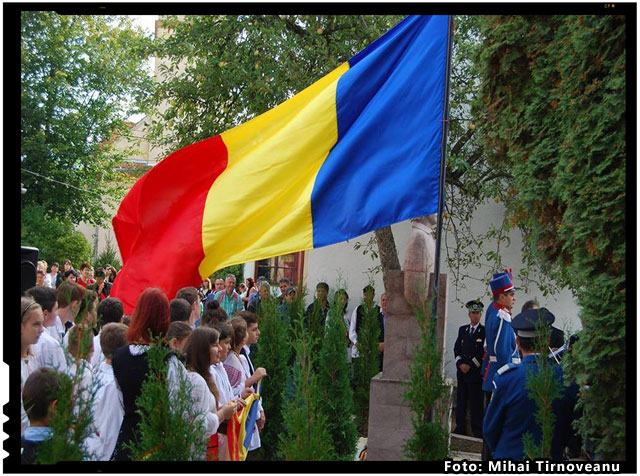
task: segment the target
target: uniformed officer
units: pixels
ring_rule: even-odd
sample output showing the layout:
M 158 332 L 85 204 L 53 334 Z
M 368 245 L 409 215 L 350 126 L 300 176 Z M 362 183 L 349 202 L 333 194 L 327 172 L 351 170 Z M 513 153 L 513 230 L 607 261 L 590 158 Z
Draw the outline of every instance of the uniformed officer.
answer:
M 486 336 L 485 344 L 486 348 L 482 365 L 482 387 L 484 399 L 484 408 L 488 406 L 493 390 L 492 381 L 497 369 L 518 357 L 515 336 L 511 326 L 511 313 L 516 300 L 514 295 L 517 288 L 513 285 L 511 270 L 505 269 L 504 273 L 495 273 L 490 282 L 490 286 L 493 296 L 493 302 L 488 308 L 485 316 Z M 482 451 L 482 460 L 487 460 L 489 456 L 489 448 L 485 440 Z
M 484 438 L 490 448 L 493 459 L 510 458 L 517 460 L 524 460 L 523 434 L 531 433 L 535 444 L 539 444 L 541 436 L 540 424 L 536 420 L 536 403 L 530 396 L 526 386 L 528 375 L 537 375 L 539 355 L 536 351 L 539 320 L 543 326 L 549 326 L 556 318 L 546 308 L 528 310 L 516 316 L 511 323 L 517 335 L 517 344 L 523 356 L 522 363 L 507 363 L 498 370 L 492 384 L 494 391 L 483 421 Z M 561 365 L 553 365 L 553 372 L 561 395 L 552 402 L 552 410 L 556 418 L 552 440 L 551 457 L 555 460 L 560 460 L 568 441 L 570 426 L 570 420 L 577 393 L 577 386 L 564 387 Z
M 482 359 L 485 334 L 485 328 L 480 322 L 481 315 L 484 305 L 478 300 L 472 300 L 466 303 L 470 324 L 459 327 L 458 336 L 454 346 L 454 353 L 457 370 L 457 394 L 456 427 L 453 433 L 466 434 L 466 420 L 467 400 L 470 400 L 471 416 L 471 424 L 473 436 L 482 438 L 483 399 L 482 394 L 482 379 L 480 371 Z
M 511 313 L 516 301 L 515 296 L 516 287 L 514 286 L 510 272 L 494 274 L 490 284 L 494 301 L 489 307 L 485 315 L 487 358 L 486 370 L 483 376 L 482 389 L 487 392 L 493 392 L 492 381 L 497 369 L 517 358 L 515 336 L 511 323 Z

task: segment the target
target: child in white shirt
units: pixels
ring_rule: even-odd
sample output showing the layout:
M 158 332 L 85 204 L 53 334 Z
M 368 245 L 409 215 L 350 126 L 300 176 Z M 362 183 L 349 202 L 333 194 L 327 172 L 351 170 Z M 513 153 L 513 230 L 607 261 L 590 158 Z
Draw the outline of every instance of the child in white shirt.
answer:
M 105 360 L 99 364 L 95 371 L 94 377 L 98 384 L 94 405 L 94 423 L 99 439 L 100 445 L 94 449 L 97 461 L 108 461 L 113 453 L 124 414 L 122 407 L 115 396 L 115 392 L 107 391 L 112 387 L 116 385 L 111 362 L 112 357 L 115 350 L 128 344 L 126 337 L 127 325 L 116 323 L 108 323 L 102 329 L 100 335 L 100 344 Z

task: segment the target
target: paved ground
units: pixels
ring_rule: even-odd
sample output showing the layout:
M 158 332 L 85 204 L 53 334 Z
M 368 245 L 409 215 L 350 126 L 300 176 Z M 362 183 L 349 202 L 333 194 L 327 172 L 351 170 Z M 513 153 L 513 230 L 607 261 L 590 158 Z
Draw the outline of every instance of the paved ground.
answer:
M 455 451 L 451 450 L 451 459 L 455 461 L 460 461 L 464 460 L 473 461 L 481 461 L 481 454 L 479 453 L 471 453 L 467 452 Z
M 466 459 L 472 461 L 481 461 L 482 439 L 466 436 L 462 436 L 454 434 L 451 434 L 450 444 L 451 456 L 453 460 L 461 460 Z

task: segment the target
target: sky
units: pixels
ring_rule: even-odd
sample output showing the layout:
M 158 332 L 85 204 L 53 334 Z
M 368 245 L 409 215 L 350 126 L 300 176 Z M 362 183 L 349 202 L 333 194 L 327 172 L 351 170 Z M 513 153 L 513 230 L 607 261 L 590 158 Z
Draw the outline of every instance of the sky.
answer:
M 129 16 L 135 24 L 140 26 L 149 33 L 153 34 L 155 29 L 154 25 L 156 20 L 158 19 L 158 15 L 131 15 Z

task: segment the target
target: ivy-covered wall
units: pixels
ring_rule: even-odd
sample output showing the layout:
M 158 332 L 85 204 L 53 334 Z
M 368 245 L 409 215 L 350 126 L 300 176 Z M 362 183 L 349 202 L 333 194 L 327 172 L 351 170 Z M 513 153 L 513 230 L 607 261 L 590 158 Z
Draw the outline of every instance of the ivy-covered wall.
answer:
M 505 184 L 504 196 L 511 224 L 523 230 L 525 261 L 540 264 L 549 277 L 569 286 L 577 296 L 583 328 L 568 365 L 569 374 L 580 383 L 583 415 L 578 424 L 584 436 L 588 436 L 597 459 L 625 459 L 626 319 L 626 226 L 625 215 L 626 65 L 625 48 L 626 32 L 624 16 L 483 16 L 481 28 L 484 44 L 479 60 L 482 68 L 482 106 L 487 114 L 486 143 L 490 163 L 497 169 L 508 170 L 514 179 Z

